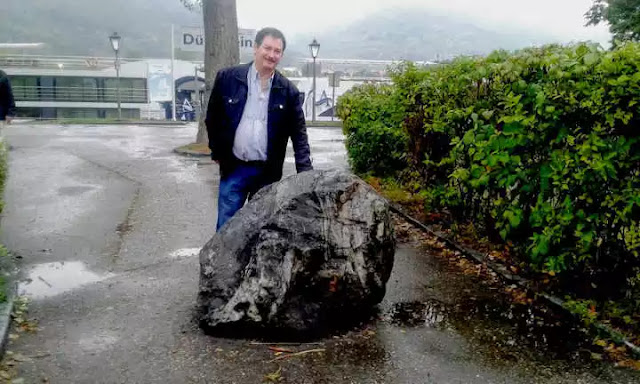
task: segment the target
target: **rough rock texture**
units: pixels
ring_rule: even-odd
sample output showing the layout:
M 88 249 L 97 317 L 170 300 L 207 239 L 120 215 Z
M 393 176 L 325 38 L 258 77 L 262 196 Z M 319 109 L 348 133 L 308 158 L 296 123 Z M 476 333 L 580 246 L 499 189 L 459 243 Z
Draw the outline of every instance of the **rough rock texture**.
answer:
M 198 299 L 201 326 L 209 330 L 279 329 L 301 333 L 323 331 L 352 322 L 366 313 L 383 299 L 393 264 L 395 244 L 390 212 L 387 202 L 358 177 L 341 171 L 309 171 L 287 178 L 263 189 L 220 230 L 204 247 L 200 253 L 200 286 Z

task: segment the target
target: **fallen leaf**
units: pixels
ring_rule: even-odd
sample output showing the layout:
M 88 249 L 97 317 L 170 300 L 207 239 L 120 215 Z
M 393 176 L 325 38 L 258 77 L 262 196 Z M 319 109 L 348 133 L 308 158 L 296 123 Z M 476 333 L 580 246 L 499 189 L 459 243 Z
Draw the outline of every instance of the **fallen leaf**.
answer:
M 338 277 L 337 276 L 333 276 L 335 277 L 330 281 L 329 286 L 329 291 L 333 293 L 335 293 L 337 290 Z
M 376 335 L 376 332 L 372 330 L 366 330 L 362 333 L 363 337 L 368 338 L 373 336 Z
M 627 368 L 630 368 L 635 370 L 640 371 L 640 361 L 636 360 L 634 360 L 627 359 L 619 362 L 618 365 L 619 366 Z
M 607 342 L 605 340 L 599 339 L 597 340 L 596 340 L 594 344 L 602 347 L 606 347 L 607 346 Z
M 268 382 L 277 382 L 281 381 L 282 377 L 281 374 L 282 368 L 280 367 L 279 366 L 278 370 L 272 373 L 267 374 L 264 376 L 264 380 Z
M 15 354 L 12 359 L 18 362 L 26 362 L 31 361 L 31 359 L 21 354 Z

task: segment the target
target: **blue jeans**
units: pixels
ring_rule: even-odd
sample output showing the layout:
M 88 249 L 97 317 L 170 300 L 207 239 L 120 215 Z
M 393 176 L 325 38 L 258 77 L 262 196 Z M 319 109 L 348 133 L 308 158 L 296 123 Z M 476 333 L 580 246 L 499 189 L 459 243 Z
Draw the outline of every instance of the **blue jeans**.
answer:
M 254 194 L 265 185 L 264 180 L 264 165 L 255 165 L 239 162 L 232 171 L 221 177 L 219 190 L 218 205 L 218 215 L 216 232 L 245 204 L 246 199 Z

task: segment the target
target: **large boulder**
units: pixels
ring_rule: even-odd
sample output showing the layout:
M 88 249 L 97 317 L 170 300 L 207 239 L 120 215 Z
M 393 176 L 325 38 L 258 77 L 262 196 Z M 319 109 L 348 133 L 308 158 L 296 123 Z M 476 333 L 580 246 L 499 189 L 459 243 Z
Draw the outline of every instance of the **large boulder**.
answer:
M 322 332 L 344 325 L 349 325 L 371 311 L 383 298 L 394 260 L 395 244 L 391 217 L 388 203 L 369 186 L 356 176 L 340 171 L 309 171 L 288 178 L 264 188 L 214 235 L 200 252 L 200 282 L 198 300 L 200 311 L 200 324 L 209 331 L 222 331 L 223 335 L 231 331 L 284 330 L 289 335 Z

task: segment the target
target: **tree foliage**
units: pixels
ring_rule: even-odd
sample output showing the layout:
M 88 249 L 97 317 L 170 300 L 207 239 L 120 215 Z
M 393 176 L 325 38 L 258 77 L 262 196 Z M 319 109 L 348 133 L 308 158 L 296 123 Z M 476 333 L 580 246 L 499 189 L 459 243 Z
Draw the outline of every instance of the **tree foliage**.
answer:
M 202 11 L 202 1 L 204 0 L 180 0 L 180 1 L 185 7 L 191 11 L 200 12 Z
M 587 20 L 587 25 L 597 25 L 603 22 L 608 23 L 610 31 L 613 35 L 614 41 L 636 41 L 640 40 L 640 0 L 596 0 L 585 16 Z

